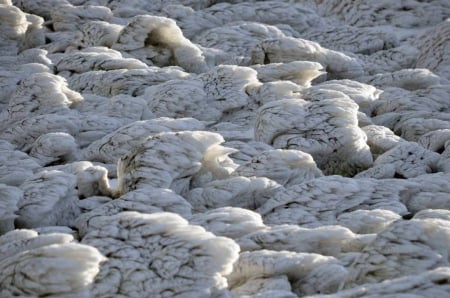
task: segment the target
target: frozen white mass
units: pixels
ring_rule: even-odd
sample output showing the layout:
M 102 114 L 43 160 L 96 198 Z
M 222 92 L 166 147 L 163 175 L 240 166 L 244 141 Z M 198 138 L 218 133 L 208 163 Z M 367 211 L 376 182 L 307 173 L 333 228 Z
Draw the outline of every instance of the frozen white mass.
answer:
M 450 297 L 450 4 L 448 0 L 128 0 L 0 0 L 0 298 L 126 298 L 243 298 L 350 297 L 425 298 Z

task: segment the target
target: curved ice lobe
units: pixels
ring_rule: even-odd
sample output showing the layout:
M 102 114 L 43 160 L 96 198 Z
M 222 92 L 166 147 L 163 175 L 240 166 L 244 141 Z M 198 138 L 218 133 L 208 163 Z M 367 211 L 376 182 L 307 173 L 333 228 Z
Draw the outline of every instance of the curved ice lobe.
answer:
M 230 154 L 229 156 L 237 165 L 241 165 L 251 161 L 254 156 L 268 150 L 273 150 L 273 147 L 265 143 L 252 140 L 246 142 L 237 140 L 232 141 L 227 141 L 223 144 L 226 146 L 238 150 L 235 152 Z
M 450 133 L 450 129 L 438 129 L 426 133 L 419 137 L 417 143 L 426 149 L 439 153 L 444 157 L 449 158 L 448 151 L 449 147 Z
M 49 55 L 53 61 L 55 73 L 60 75 L 67 76 L 67 73 L 73 74 L 76 73 L 82 73 L 92 71 L 104 71 L 122 69 L 146 69 L 147 65 L 137 59 L 131 58 L 124 58 L 120 52 L 104 47 L 89 47 L 77 52 Z
M 17 229 L 0 236 L 0 248 L 1 256 L 0 261 L 3 261 L 16 254 L 19 254 L 29 250 L 43 246 L 57 244 L 62 244 L 69 243 L 74 241 L 74 239 L 71 235 L 63 233 L 49 233 L 52 235 L 40 235 L 36 230 L 24 229 Z
M 209 210 L 228 206 L 244 208 L 253 210 L 262 205 L 274 195 L 282 186 L 275 182 L 267 178 L 261 177 L 252 177 L 248 178 L 240 176 L 210 182 L 186 192 L 184 196 L 192 205 L 195 212 L 205 212 Z
M 125 154 L 134 148 L 138 147 L 150 136 L 163 132 L 176 131 L 199 130 L 205 129 L 203 123 L 192 118 L 183 118 L 175 119 L 163 117 L 159 118 L 141 121 L 136 121 L 123 126 L 118 129 L 91 143 L 88 147 L 83 150 L 83 155 L 87 160 L 104 162 L 105 163 L 115 163 Z
M 386 88 L 379 98 L 373 104 L 371 123 L 388 127 L 397 135 L 409 141 L 418 141 L 422 135 L 434 131 L 444 129 L 448 129 L 450 121 L 449 104 L 446 98 L 450 85 L 439 85 L 425 89 L 417 90 L 413 92 L 398 88 Z
M 364 113 L 369 116 L 372 114 L 373 106 L 378 99 L 382 91 L 371 85 L 348 79 L 342 79 L 340 80 L 329 80 L 309 87 L 301 92 L 302 99 L 311 100 L 316 100 L 324 98 L 333 94 L 328 92 L 338 91 L 343 93 L 354 101 L 359 107 L 359 111 Z
M 68 115 L 49 114 L 43 115 L 36 116 L 15 122 L 14 124 L 0 133 L 0 139 L 8 141 L 15 146 L 17 150 L 26 151 L 30 150 L 35 140 L 40 136 L 47 133 L 56 132 L 64 132 L 73 136 L 76 135 L 79 130 L 80 122 L 79 118 L 74 115 Z
M 17 121 L 10 125 L 0 133 L 0 139 L 7 141 L 14 145 L 17 149 L 29 153 L 35 142 L 40 136 L 50 133 L 65 133 L 70 135 L 76 139 L 76 143 L 82 148 L 86 146 L 94 140 L 102 137 L 107 134 L 132 121 L 131 119 L 113 117 L 95 114 L 80 114 L 76 111 L 71 109 L 67 109 L 66 113 L 56 114 L 57 113 L 33 116 L 23 120 Z
M 421 117 L 420 112 L 448 113 L 450 110 L 450 104 L 447 99 L 447 96 L 450 91 L 450 85 L 433 85 L 423 89 L 411 90 L 411 91 L 396 87 L 385 87 L 383 92 L 379 96 L 378 100 L 373 103 L 372 116 L 376 116 L 391 112 L 401 113 L 408 112 L 415 112 L 417 116 L 416 118 L 434 118 L 435 121 L 441 118 L 436 115 L 432 115 L 436 117 Z M 426 80 L 422 80 L 423 83 Z
M 347 228 L 335 225 L 326 226 L 314 228 L 302 228 L 295 225 L 275 225 L 245 235 L 235 240 L 240 246 L 242 251 L 256 251 L 265 249 L 269 249 L 275 251 L 285 251 L 298 252 L 315 253 L 327 256 L 333 256 L 339 258 L 342 254 L 355 252 L 359 252 L 369 243 L 374 239 L 375 235 L 359 235 L 355 234 Z
M 365 74 L 363 62 L 356 58 L 347 55 L 343 53 L 324 48 L 315 42 L 303 39 L 290 37 L 284 37 L 280 38 L 264 40 L 252 49 L 252 58 L 250 62 L 252 64 L 284 63 L 302 60 L 307 61 L 318 62 L 323 65 L 327 72 L 327 79 L 356 79 Z
M 396 135 L 388 128 L 383 126 L 377 125 L 372 125 L 363 126 L 362 129 L 365 133 L 367 137 L 367 143 L 370 148 L 371 152 L 375 159 L 381 154 L 382 154 L 393 148 L 401 142 L 406 141 L 400 137 Z
M 199 225 L 218 236 L 223 236 L 235 240 L 243 236 L 253 232 L 265 229 L 266 227 L 263 222 L 261 216 L 255 212 L 244 208 L 227 206 L 213 209 L 200 213 L 193 214 L 189 219 L 190 223 L 195 225 Z
M 109 118 L 114 119 L 119 123 L 124 123 L 118 127 L 120 127 L 131 122 L 153 118 L 153 115 L 149 112 L 145 101 L 140 97 L 135 97 L 125 94 L 119 94 L 109 98 L 92 94 L 83 94 L 83 101 L 75 106 L 74 109 L 80 113 L 80 117 L 89 119 L 92 121 L 95 116 L 106 119 Z
M 0 24 L 2 27 L 2 32 L 0 32 L 0 50 L 3 55 L 19 54 L 21 52 L 31 48 L 36 48 L 45 44 L 45 28 L 43 27 L 44 21 L 42 17 L 32 14 L 25 13 L 15 6 L 11 5 L 11 3 L 0 3 Z
M 47 51 L 43 49 L 35 48 L 32 48 L 21 51 L 19 54 L 12 53 L 10 52 L 1 57 L 0 58 L 1 65 L 0 68 L 2 70 L 7 70 L 12 71 L 28 70 L 30 74 L 32 71 L 37 73 L 40 68 L 42 70 L 38 72 L 43 72 L 46 66 L 48 67 L 47 71 L 51 73 L 50 67 L 52 66 L 52 62 L 47 56 Z M 24 77 L 21 75 L 17 75 L 17 81 L 19 81 Z
M 416 214 L 424 210 L 431 209 L 437 209 L 450 210 L 450 188 L 448 184 L 449 174 L 447 173 L 437 173 L 435 174 L 431 174 L 423 175 L 408 179 L 408 181 L 413 183 L 408 189 L 403 192 L 403 196 L 401 200 L 406 206 L 411 214 Z
M 165 132 L 149 137 L 139 146 L 133 149 L 118 161 L 118 172 L 119 192 L 123 194 L 135 189 L 148 185 L 159 188 L 169 188 L 180 194 L 189 190 L 191 184 L 196 180 L 204 183 L 216 179 L 227 178 L 234 169 L 234 164 L 229 164 L 227 155 L 236 150 L 220 146 L 224 141 L 221 135 L 205 131 L 182 131 L 180 132 Z
M 51 54 L 57 53 L 61 53 L 77 51 L 80 47 L 82 36 L 81 32 L 77 30 L 78 31 L 58 31 L 52 32 L 54 31 L 45 32 L 45 44 L 39 47 L 45 50 Z
M 315 162 L 310 154 L 298 150 L 294 150 L 274 149 L 276 150 L 265 151 L 253 157 L 252 160 L 239 166 L 232 174 L 245 177 L 266 177 L 286 187 L 290 186 L 312 179 L 323 176 L 322 172 L 317 167 Z
M 409 141 L 417 142 L 421 137 L 427 133 L 443 129 L 450 129 L 450 121 L 446 120 L 421 118 L 419 115 L 419 117 L 406 120 L 399 125 L 395 132 L 399 134 L 403 138 Z
M 205 91 L 208 99 L 212 102 L 212 106 L 217 108 L 223 111 L 232 113 L 234 109 L 240 109 L 250 104 L 251 102 L 248 92 L 250 88 L 261 85 L 257 77 L 257 72 L 253 69 L 247 67 L 243 67 L 231 65 L 222 65 L 216 67 L 205 73 L 199 75 L 198 78 L 203 82 Z
M 210 7 L 201 10 L 195 11 L 186 8 L 169 6 L 163 10 L 167 16 L 177 21 L 178 26 L 182 29 L 185 36 L 191 39 L 202 32 L 209 29 L 223 26 L 232 22 L 240 22 L 238 21 L 253 22 L 277 26 L 281 29 L 286 25 L 291 26 L 294 32 L 300 33 L 313 26 L 321 26 L 327 22 L 319 16 L 317 14 L 311 6 L 307 6 L 303 3 L 291 3 L 276 1 L 263 1 L 265 2 L 239 3 L 218 3 Z
M 380 50 L 370 55 L 357 54 L 353 55 L 362 62 L 365 72 L 369 75 L 375 75 L 381 73 L 388 73 L 397 71 L 401 71 L 403 69 L 414 68 L 415 63 L 419 56 L 420 52 L 416 47 L 409 45 L 400 45 L 400 46 L 392 48 Z
M 290 187 L 286 189 L 282 189 L 255 211 L 261 214 L 265 223 L 278 225 L 285 224 L 298 225 L 304 227 L 318 227 L 324 225 L 332 225 L 337 224 L 337 218 L 342 214 L 357 210 L 372 210 L 379 209 L 388 210 L 401 215 L 408 213 L 408 210 L 400 200 L 407 195 L 405 191 L 410 187 L 416 184 L 403 180 L 387 180 L 381 181 L 369 178 L 354 179 L 337 176 L 324 176 Z
M 15 122 L 34 116 L 55 113 L 63 114 L 68 112 L 72 107 L 83 100 L 82 96 L 69 88 L 66 80 L 59 76 L 44 72 L 34 74 L 21 80 L 17 88 L 11 98 L 8 105 L 8 124 L 10 125 Z
M 104 47 L 111 48 L 118 38 L 120 33 L 124 26 L 124 25 L 115 24 L 103 21 L 89 21 L 78 27 L 81 34 L 80 47 L 84 48 L 93 47 Z
M 427 69 L 423 68 L 419 68 L 413 69 L 408 68 L 392 72 L 384 73 L 378 73 L 364 78 L 359 80 L 376 87 L 384 89 L 388 87 L 394 87 L 401 88 L 406 90 L 413 91 L 421 89 L 426 89 L 434 86 L 441 85 L 441 83 L 444 83 L 442 78 L 431 71 Z
M 99 165 L 93 165 L 89 166 L 87 161 L 85 166 L 80 165 L 79 169 L 72 172 L 76 175 L 77 181 L 77 190 L 79 199 L 84 199 L 88 198 L 92 196 L 96 196 L 115 197 L 116 190 L 112 188 L 108 179 L 108 171 L 106 168 Z M 63 171 L 65 168 L 55 168 Z
M 22 52 L 30 49 L 35 50 L 42 46 L 46 44 L 46 37 L 47 29 L 45 26 L 45 22 L 43 18 L 39 16 L 32 14 L 27 14 L 26 18 L 28 22 L 28 26 L 23 38 L 18 45 L 18 52 Z
M 80 74 L 75 74 L 68 78 L 69 87 L 74 90 L 83 93 L 92 93 L 98 95 L 109 97 L 120 94 L 128 94 L 134 96 L 138 96 L 143 94 L 146 87 L 165 82 L 174 79 L 184 79 L 189 78 L 189 74 L 176 67 L 161 68 L 157 67 L 149 67 L 145 69 L 120 69 L 105 71 L 90 71 Z
M 100 216 L 110 216 L 127 211 L 132 211 L 144 214 L 149 214 L 163 212 L 168 212 L 175 213 L 185 218 L 190 218 L 192 206 L 182 197 L 169 189 L 153 188 L 155 187 L 148 186 L 127 193 L 119 197 L 80 215 L 74 222 L 74 225 L 78 231 L 81 238 L 89 231 L 90 222 Z
M 261 107 L 257 113 L 255 129 L 255 140 L 269 143 L 275 148 L 300 150 L 312 155 L 317 165 L 325 175 L 336 174 L 352 176 L 372 165 L 372 156 L 366 142 L 366 137 L 363 131 L 359 128 L 357 119 L 358 105 L 346 95 L 337 91 L 325 93 L 324 99 L 309 101 L 294 99 L 281 100 L 268 103 Z
M 249 107 L 253 114 L 256 114 L 257 110 L 266 103 L 275 101 L 283 99 L 302 99 L 302 93 L 306 86 L 301 86 L 297 84 L 290 81 L 282 80 L 275 80 L 277 81 L 266 82 L 262 84 L 255 86 L 249 90 L 249 94 L 253 101 L 253 104 L 249 106 Z M 263 68 L 267 71 L 271 69 L 277 68 L 281 63 L 274 64 L 269 64 L 263 65 L 259 68 L 260 64 L 255 68 L 256 70 Z M 252 115 L 250 123 L 253 127 L 255 119 L 254 119 L 256 115 Z M 304 82 L 308 85 L 310 83 Z M 253 140 L 247 140 L 250 142 Z M 274 66 L 273 68 L 270 66 Z
M 73 242 L 73 237 L 68 234 L 59 233 L 39 234 L 35 231 L 22 229 L 12 231 L 0 237 L 0 297 L 11 297 L 15 296 L 26 297 L 52 296 L 65 297 L 90 297 L 90 287 L 99 271 L 101 263 L 107 259 L 94 247 Z
M 153 86 L 148 87 L 141 97 L 146 100 L 149 110 L 156 116 L 161 116 L 177 118 L 182 117 L 193 117 L 197 119 L 205 121 L 218 122 L 225 116 L 248 106 L 253 102 L 247 91 L 254 86 L 260 86 L 255 70 L 245 67 L 241 67 L 229 65 L 220 65 L 190 80 L 172 80 Z
M 400 215 L 391 211 L 382 209 L 378 209 L 366 210 L 361 209 L 343 213 L 337 217 L 337 225 L 345 227 L 349 229 L 356 234 L 374 234 L 379 233 L 385 229 L 393 222 L 401 219 Z
M 18 186 L 23 183 L 26 179 L 30 177 L 41 168 L 41 165 L 34 159 L 25 153 L 18 150 L 14 150 L 14 145 L 13 147 L 10 143 L 6 143 L 12 146 L 8 147 L 0 148 L 0 183 L 2 183 L 13 186 Z
M 23 193 L 23 197 L 18 203 L 18 217 L 15 221 L 17 228 L 29 228 L 60 225 L 70 226 L 71 222 L 79 215 L 80 211 L 79 207 L 77 206 L 78 196 L 76 189 L 77 180 L 75 175 L 70 174 L 55 170 L 47 171 L 44 170 L 32 176 L 19 186 Z
M 5 61 L 4 67 L 0 67 L 0 89 L 3 91 L 0 95 L 0 106 L 2 109 L 2 114 L 8 113 L 7 111 L 8 105 L 11 99 L 19 88 L 25 78 L 34 75 L 32 74 L 47 73 L 50 77 L 50 69 L 45 65 L 36 62 L 21 61 L 20 57 L 19 57 L 11 61 Z M 13 63 L 16 65 L 6 65 L 9 63 Z M 29 57 L 31 61 L 33 61 L 33 58 Z M 6 116 L 2 115 L 2 118 Z M 39 61 L 37 56 L 37 61 Z
M 408 142 L 404 141 L 399 143 L 391 149 L 378 156 L 372 167 L 362 172 L 358 173 L 355 177 L 369 177 L 381 179 L 384 178 L 409 178 L 416 177 L 420 175 L 435 173 L 441 170 L 440 167 L 440 156 L 438 153 L 427 150 L 415 142 Z
M 260 251 L 242 252 L 234 266 L 233 272 L 227 277 L 230 285 L 231 293 L 236 290 L 243 291 L 243 288 L 252 287 L 251 282 L 259 278 L 263 282 L 273 283 L 275 279 L 283 279 L 287 277 L 290 284 L 282 283 L 284 288 L 277 288 L 277 290 L 292 291 L 297 295 L 302 296 L 318 293 L 333 293 L 337 291 L 340 283 L 344 281 L 348 273 L 338 260 L 334 258 L 312 253 L 300 253 L 284 251 L 258 250 Z
M 328 22 L 332 23 L 321 26 L 314 26 L 305 31 L 300 34 L 302 38 L 316 42 L 322 46 L 331 50 L 364 55 L 370 55 L 380 51 L 392 48 L 398 45 L 399 43 L 398 39 L 393 32 L 380 30 L 376 28 L 356 27 L 334 22 Z
M 445 131 L 450 128 L 448 119 L 443 120 L 435 119 L 428 119 L 426 116 L 422 119 L 419 114 L 417 118 L 414 117 L 404 121 L 396 132 L 400 133 L 401 137 L 411 141 L 418 142 L 420 145 L 420 141 L 422 138 L 426 138 L 431 134 L 435 134 L 439 136 L 441 131 Z M 442 154 L 443 147 L 434 149 L 439 151 L 437 152 Z M 441 155 L 445 158 L 445 153 Z
M 56 31 L 74 31 L 79 30 L 81 26 L 91 21 L 104 21 L 108 22 L 113 18 L 113 14 L 109 8 L 104 6 L 86 5 L 77 6 L 69 5 L 61 5 L 56 9 L 52 9 L 50 13 L 53 29 Z
M 204 83 L 200 80 L 171 80 L 154 86 L 146 87 L 144 94 L 140 97 L 145 100 L 149 110 L 155 117 L 169 117 L 173 118 L 192 117 L 199 120 L 206 121 L 218 121 L 222 116 L 222 109 L 215 107 L 212 100 L 209 100 L 207 94 L 204 89 Z
M 415 67 L 418 68 L 426 68 L 441 76 L 442 76 L 450 80 L 450 54 L 448 50 L 450 43 L 450 20 L 448 19 L 418 37 L 414 44 L 420 49 L 420 55 L 417 60 Z
M 255 298 L 298 298 L 299 296 L 293 293 L 291 285 L 286 275 L 277 275 L 279 276 L 261 277 L 251 278 L 245 281 L 245 283 L 238 285 L 231 290 L 232 294 L 238 297 Z
M 369 283 L 378 283 L 387 280 L 410 275 L 415 275 L 430 270 L 445 266 L 449 266 L 449 257 L 450 222 L 446 220 L 426 218 L 427 219 L 414 219 L 407 221 L 403 220 L 395 221 L 386 229 L 377 235 L 374 241 L 367 245 L 355 262 L 349 269 L 349 278 L 346 282 L 346 288 L 358 285 Z
M 5 48 L 0 51 L 7 50 L 4 52 L 9 52 L 7 49 L 13 50 L 14 53 L 17 53 L 17 46 L 18 42 L 20 42 L 24 35 L 28 26 L 26 15 L 22 10 L 15 6 L 6 4 L 0 4 L 0 24 L 2 28 L 0 35 L 0 48 Z M 13 43 L 9 46 L 8 43 Z
M 18 218 L 16 213 L 19 209 L 17 205 L 19 201 L 23 200 L 23 191 L 16 187 L 0 183 L 0 236 L 5 233 L 15 229 L 14 222 L 15 218 Z
M 80 156 L 79 147 L 74 137 L 66 133 L 48 133 L 40 136 L 36 140 L 33 144 L 29 154 L 31 157 L 35 158 L 38 163 L 43 166 L 59 164 L 73 161 L 78 160 Z
M 389 112 L 372 117 L 373 124 L 384 126 L 389 128 L 397 135 L 403 138 L 412 138 L 408 141 L 417 141 L 424 135 L 430 132 L 449 128 L 450 113 L 425 110 L 421 111 L 412 110 L 410 111 Z
M 64 0 L 43 0 L 39 1 L 29 0 L 12 0 L 13 4 L 22 10 L 27 13 L 38 15 L 42 17 L 46 20 L 50 20 L 52 11 L 56 10 L 63 6 L 72 6 L 70 1 Z
M 133 120 L 126 117 L 117 117 L 105 115 L 92 114 L 86 113 L 88 114 L 81 114 L 77 117 L 80 121 L 79 132 L 74 136 L 79 144 L 80 148 L 84 148 L 93 142 L 116 130 L 133 121 Z
M 119 34 L 117 42 L 113 45 L 113 49 L 126 53 L 148 64 L 161 67 L 174 65 L 179 66 L 189 72 L 200 73 L 206 71 L 208 68 L 201 50 L 188 39 L 184 37 L 183 33 L 174 20 L 162 17 L 147 15 L 140 15 L 133 18 L 122 30 Z
M 223 277 L 232 271 L 232 265 L 238 258 L 239 247 L 230 239 L 216 236 L 200 227 L 191 225 L 179 215 L 163 212 L 151 214 L 143 214 L 136 212 L 122 212 L 111 216 L 99 216 L 91 220 L 87 232 L 81 242 L 95 247 L 109 259 L 101 265 L 92 288 L 92 293 L 96 296 L 109 296 L 113 295 L 134 296 L 162 296 L 205 297 L 217 296 L 227 291 L 227 280 Z
M 301 61 L 292 61 L 294 62 L 282 63 L 258 64 L 249 66 L 257 71 L 257 76 L 258 80 L 264 83 L 269 82 L 278 83 L 278 81 L 290 81 L 302 87 L 310 87 L 313 80 L 322 75 L 325 74 L 323 66 L 319 62 Z
M 213 65 L 224 64 L 229 64 L 246 66 L 250 65 L 251 55 L 252 49 L 263 40 L 270 39 L 281 38 L 285 36 L 285 33 L 275 26 L 272 26 L 254 22 L 239 21 L 241 22 L 226 23 L 222 26 L 211 28 L 193 36 L 192 41 L 206 48 L 206 55 L 208 63 Z M 208 50 L 214 49 L 214 52 L 208 56 Z

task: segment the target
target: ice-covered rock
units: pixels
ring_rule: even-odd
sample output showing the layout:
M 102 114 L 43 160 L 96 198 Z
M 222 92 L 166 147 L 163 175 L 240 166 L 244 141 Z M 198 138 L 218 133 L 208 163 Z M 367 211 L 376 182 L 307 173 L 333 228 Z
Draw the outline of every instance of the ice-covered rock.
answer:
M 44 226 L 61 225 L 71 226 L 72 221 L 79 215 L 80 210 L 76 204 L 78 197 L 76 190 L 76 176 L 58 171 L 55 170 L 51 171 L 42 171 L 32 176 L 19 186 L 23 193 L 23 198 L 17 204 L 18 210 L 17 212 L 18 216 L 15 222 L 17 228 L 31 228 Z
M 91 246 L 73 242 L 73 238 L 70 234 L 52 233 L 39 235 L 35 230 L 13 230 L 0 237 L 0 296 L 5 297 L 19 296 L 26 297 L 35 297 L 49 295 L 54 296 L 77 297 L 91 297 L 90 287 L 100 269 L 100 263 L 107 260 L 97 249 Z
M 366 178 L 354 179 L 338 176 L 325 176 L 301 183 L 286 189 L 282 189 L 260 207 L 256 211 L 262 215 L 266 224 L 292 224 L 309 227 L 313 227 L 336 224 L 338 216 L 351 211 L 362 209 L 367 210 L 382 209 L 391 211 L 402 215 L 408 213 L 407 209 L 404 204 L 400 201 L 403 195 L 408 196 L 405 192 L 411 183 L 402 180 L 398 181 L 394 179 L 388 181 Z
M 270 144 L 276 148 L 300 150 L 311 154 L 318 167 L 325 174 L 339 174 L 347 176 L 352 176 L 372 165 L 372 158 L 364 133 L 358 126 L 358 121 L 357 117 L 358 105 L 344 94 L 338 91 L 326 92 L 323 100 L 318 94 L 313 95 L 316 100 L 308 101 L 296 99 L 286 99 L 268 103 L 261 107 L 258 111 L 255 127 L 255 139 Z
M 227 155 L 235 150 L 220 145 L 224 141 L 221 135 L 205 131 L 183 131 L 179 132 L 163 132 L 147 138 L 142 144 L 134 148 L 128 153 L 120 158 L 118 166 L 119 193 L 123 194 L 131 190 L 147 185 L 159 188 L 169 188 L 178 193 L 183 193 L 189 190 L 191 183 L 195 185 L 195 180 L 205 183 L 211 180 L 225 178 L 234 170 L 234 163 L 227 164 Z
M 23 191 L 16 187 L 11 186 L 4 184 L 0 184 L 0 204 L 1 208 L 0 219 L 0 236 L 5 233 L 10 231 L 15 230 L 14 221 L 17 217 L 16 213 L 19 209 L 17 205 L 19 201 L 23 200 Z
M 53 27 L 55 31 L 74 31 L 78 30 L 84 24 L 90 21 L 108 21 L 114 16 L 110 9 L 104 6 L 97 6 L 89 5 L 81 6 L 65 5 L 61 5 L 56 9 L 52 9 L 50 13 Z
M 126 53 L 148 64 L 161 67 L 165 66 L 176 65 L 181 67 L 188 72 L 200 73 L 206 71 L 208 68 L 201 50 L 188 39 L 184 37 L 183 33 L 174 20 L 162 17 L 149 15 L 139 15 L 132 18 L 128 24 L 123 28 L 119 34 L 117 41 L 113 44 L 113 48 Z
M 231 291 L 240 286 L 242 292 L 242 287 L 249 287 L 249 285 L 243 286 L 250 281 L 264 278 L 263 282 L 273 282 L 272 278 L 281 279 L 287 278 L 291 286 L 291 290 L 285 282 L 282 290 L 288 291 L 290 290 L 300 296 L 309 295 L 315 293 L 331 293 L 337 290 L 341 282 L 344 281 L 348 273 L 338 260 L 332 257 L 328 257 L 312 253 L 299 253 L 284 251 L 279 252 L 267 250 L 258 250 L 260 251 L 242 252 L 234 266 L 233 272 L 227 277 L 230 285 Z
M 205 297 L 217 295 L 226 291 L 227 281 L 224 276 L 232 272 L 232 266 L 238 257 L 239 247 L 232 240 L 222 237 L 218 237 L 198 226 L 189 225 L 182 217 L 172 213 L 166 213 L 144 214 L 136 212 L 122 212 L 111 216 L 98 216 L 91 220 L 81 243 L 95 247 L 109 259 L 100 265 L 100 273 L 96 276 L 92 289 L 93 295 L 99 296 L 112 295 L 122 295 L 126 296 L 135 295 L 169 295 L 191 297 Z
M 440 157 L 438 153 L 430 151 L 426 149 L 414 142 L 408 142 L 404 141 L 399 143 L 376 158 L 373 166 L 367 170 L 358 174 L 357 177 L 390 178 L 398 177 L 401 178 L 407 178 L 416 177 L 420 175 L 439 172 L 439 165 Z
M 402 220 L 396 221 L 383 231 L 377 235 L 374 241 L 367 245 L 363 250 L 363 252 L 356 261 L 349 269 L 349 278 L 346 283 L 347 287 L 354 284 L 374 283 L 409 275 L 417 274 L 443 266 L 448 267 L 448 255 L 450 226 L 450 222 L 440 219 L 434 219 L 426 218 L 424 219 L 413 219 L 408 221 Z
M 250 177 L 254 176 L 259 177 L 266 177 L 273 180 L 287 187 L 324 175 L 317 167 L 311 155 L 307 153 L 297 150 L 288 150 L 278 149 L 263 152 L 254 156 L 251 161 L 241 165 L 232 173 L 239 176 Z
M 18 150 L 14 150 L 14 146 L 9 143 L 8 144 L 12 146 L 9 148 L 0 148 L 0 183 L 1 183 L 13 186 L 18 186 L 40 169 L 41 165 L 34 159 L 25 153 Z
M 275 193 L 282 186 L 274 181 L 263 177 L 252 177 L 248 178 L 241 176 L 225 179 L 213 181 L 196 188 L 194 188 L 185 194 L 186 199 L 192 204 L 194 209 L 198 212 L 204 212 L 211 209 L 229 206 L 235 207 L 239 207 L 253 210 L 259 207 Z
M 282 63 L 291 62 L 300 60 L 316 62 L 320 63 L 326 70 L 328 79 L 352 79 L 364 75 L 363 62 L 356 58 L 347 55 L 341 52 L 331 50 L 321 47 L 318 43 L 299 38 L 287 37 L 282 38 L 268 39 L 261 42 L 252 50 L 252 57 L 250 63 L 255 64 Z
M 182 216 L 185 218 L 190 218 L 192 206 L 181 196 L 168 189 L 155 188 L 151 187 L 144 187 L 139 189 L 129 192 L 113 200 L 111 200 L 99 206 L 94 206 L 92 210 L 87 210 L 76 219 L 75 224 L 81 236 L 87 233 L 87 229 L 91 220 L 95 220 L 96 217 L 101 216 L 110 216 L 115 215 L 121 212 L 129 211 L 133 211 L 145 214 L 164 212 L 171 212 Z
M 84 156 L 87 160 L 98 161 L 108 163 L 116 163 L 122 156 L 140 145 L 149 137 L 162 132 L 173 131 L 201 130 L 205 128 L 203 123 L 195 119 L 191 118 L 172 119 L 172 118 L 163 117 L 154 119 L 133 122 L 123 126 L 116 130 L 92 142 L 83 152 Z

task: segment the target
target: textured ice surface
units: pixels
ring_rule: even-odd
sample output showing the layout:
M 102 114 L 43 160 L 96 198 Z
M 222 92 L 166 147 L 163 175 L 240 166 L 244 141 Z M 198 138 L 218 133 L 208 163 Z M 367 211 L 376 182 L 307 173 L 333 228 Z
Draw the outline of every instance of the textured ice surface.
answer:
M 0 297 L 64 297 L 68 298 L 133 297 L 219 297 L 223 298 L 326 297 L 450 297 L 450 5 L 448 0 L 303 0 L 299 1 L 179 0 L 0 0 Z

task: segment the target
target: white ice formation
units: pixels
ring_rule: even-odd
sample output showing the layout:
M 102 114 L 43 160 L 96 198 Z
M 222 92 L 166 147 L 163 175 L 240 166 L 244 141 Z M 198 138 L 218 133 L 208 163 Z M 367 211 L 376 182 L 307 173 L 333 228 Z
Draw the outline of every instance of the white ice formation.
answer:
M 100 270 L 100 263 L 107 259 L 96 248 L 75 242 L 71 235 L 62 233 L 47 233 L 39 234 L 35 230 L 19 229 L 5 234 L 0 237 L 0 266 L 1 270 L 0 279 L 0 297 L 38 297 L 43 296 L 66 297 L 90 297 L 90 288 Z
M 287 187 L 312 179 L 322 176 L 322 172 L 317 167 L 311 155 L 298 150 L 288 150 L 278 149 L 263 152 L 254 156 L 251 161 L 241 165 L 233 172 L 237 175 L 247 177 L 266 177 L 275 181 Z
M 177 214 L 161 212 L 150 214 L 144 214 L 136 212 L 121 212 L 115 215 L 107 216 L 97 216 L 88 223 L 87 232 L 82 238 L 81 243 L 96 247 L 109 259 L 101 265 L 99 273 L 96 277 L 92 290 L 94 296 L 151 296 L 208 297 L 218 295 L 222 292 L 226 292 L 228 284 L 225 276 L 232 271 L 232 265 L 238 257 L 239 246 L 230 239 L 223 237 L 218 237 L 199 226 L 189 225 L 186 220 Z
M 449 297 L 450 293 L 450 7 L 449 0 L 282 0 L 278 1 L 202 0 L 0 0 L 0 297 L 58 297 L 62 298 L 147 297 L 293 298 L 298 297 Z
M 320 169 L 326 174 L 340 174 L 346 176 L 352 176 L 372 165 L 372 157 L 369 147 L 366 142 L 367 137 L 358 126 L 357 112 L 359 107 L 350 97 L 339 91 L 319 90 L 305 96 L 312 100 L 294 99 L 282 99 L 265 104 L 258 110 L 255 128 L 255 139 L 270 144 L 276 148 L 300 150 L 311 154 Z

